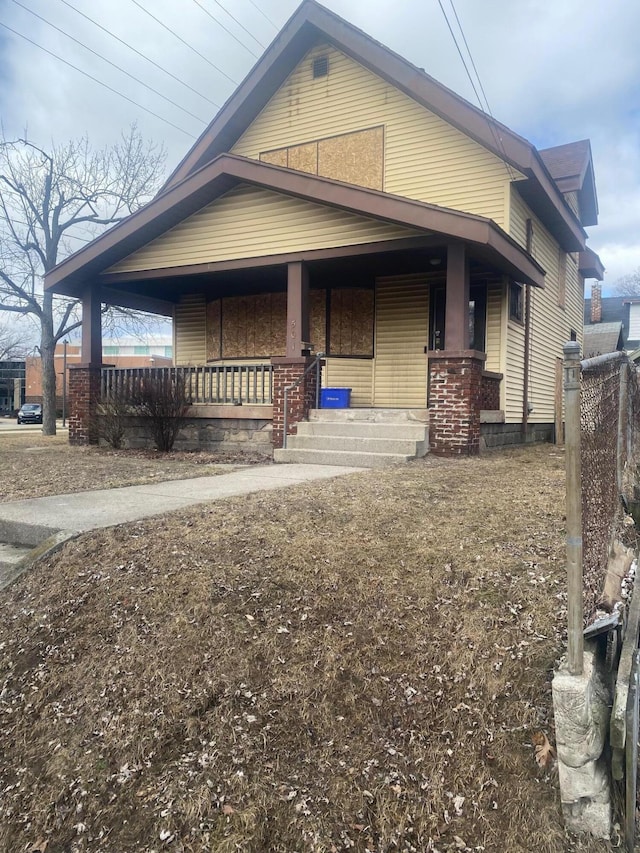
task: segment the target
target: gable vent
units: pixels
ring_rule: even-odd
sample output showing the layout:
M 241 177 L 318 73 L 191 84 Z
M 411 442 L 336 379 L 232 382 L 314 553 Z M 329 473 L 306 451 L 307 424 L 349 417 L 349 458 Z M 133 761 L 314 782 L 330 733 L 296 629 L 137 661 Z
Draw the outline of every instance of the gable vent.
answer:
M 326 76 L 328 75 L 329 65 L 329 61 L 327 56 L 321 56 L 313 60 L 313 77 L 314 79 Z

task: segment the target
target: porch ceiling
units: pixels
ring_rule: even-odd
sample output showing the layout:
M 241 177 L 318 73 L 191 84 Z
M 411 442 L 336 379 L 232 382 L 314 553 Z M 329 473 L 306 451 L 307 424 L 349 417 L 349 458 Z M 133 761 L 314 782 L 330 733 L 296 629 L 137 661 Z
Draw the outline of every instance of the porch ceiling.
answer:
M 140 286 L 145 282 L 234 270 L 274 266 L 296 260 L 309 261 L 401 250 L 409 248 L 435 246 L 442 247 L 453 242 L 464 242 L 468 247 L 470 256 L 488 262 L 497 271 L 508 274 L 523 282 L 543 287 L 544 271 L 531 256 L 491 220 L 481 217 L 262 163 L 226 153 L 166 192 L 54 268 L 45 278 L 45 289 L 77 298 L 97 280 L 121 293 L 144 294 L 165 300 L 174 301 L 170 293 Z M 284 256 L 266 256 L 105 276 L 106 270 L 241 183 L 262 187 L 290 196 L 423 232 L 426 237 L 302 252 Z

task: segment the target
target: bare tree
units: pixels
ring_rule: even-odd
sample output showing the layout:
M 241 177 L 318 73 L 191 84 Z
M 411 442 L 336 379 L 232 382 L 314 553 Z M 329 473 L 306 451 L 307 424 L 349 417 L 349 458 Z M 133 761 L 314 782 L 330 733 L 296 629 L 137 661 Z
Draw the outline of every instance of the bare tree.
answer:
M 78 302 L 43 291 L 43 276 L 66 256 L 88 242 L 100 231 L 134 212 L 153 196 L 160 186 L 166 157 L 164 149 L 144 140 L 133 124 L 116 144 L 94 151 L 86 137 L 60 145 L 52 145 L 48 151 L 25 139 L 0 139 L 0 311 L 34 316 L 39 327 L 44 412 L 43 431 L 45 435 L 55 435 L 55 378 L 54 355 L 56 343 L 80 325 Z
M 620 295 L 632 298 L 636 298 L 640 297 L 640 267 L 635 270 L 635 271 L 620 278 L 615 282 L 614 287 L 615 291 Z
M 29 349 L 24 336 L 20 329 L 7 323 L 0 322 L 0 361 L 13 361 L 25 359 Z

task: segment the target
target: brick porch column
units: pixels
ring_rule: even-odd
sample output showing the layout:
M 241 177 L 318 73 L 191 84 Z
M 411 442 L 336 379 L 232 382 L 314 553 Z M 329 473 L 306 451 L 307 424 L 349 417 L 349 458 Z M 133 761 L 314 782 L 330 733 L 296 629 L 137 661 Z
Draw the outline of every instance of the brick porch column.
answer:
M 472 350 L 451 351 L 429 351 L 429 438 L 431 452 L 442 455 L 474 455 L 479 453 L 480 439 L 480 414 L 482 402 L 482 374 L 486 354 Z
M 284 390 L 302 377 L 306 368 L 313 363 L 313 358 L 305 355 L 295 357 L 275 357 L 270 360 L 273 367 L 273 425 L 272 440 L 274 448 L 279 448 L 283 447 L 284 427 Z M 311 370 L 293 390 L 288 392 L 288 419 L 287 434 L 295 434 L 297 430 L 297 423 L 307 418 L 310 410 L 316 406 L 316 370 Z M 321 371 L 321 362 L 317 369 Z
M 98 439 L 95 418 L 95 412 L 100 396 L 100 388 L 101 366 L 83 365 L 69 365 L 69 386 L 68 390 L 69 412 L 69 444 L 76 445 L 98 444 Z
M 69 401 L 69 444 L 76 445 L 97 444 L 99 440 L 96 425 L 96 409 L 99 401 L 102 357 L 101 310 L 100 290 L 97 286 L 87 287 L 82 296 L 82 337 L 81 350 L 82 364 L 70 366 L 68 395 Z

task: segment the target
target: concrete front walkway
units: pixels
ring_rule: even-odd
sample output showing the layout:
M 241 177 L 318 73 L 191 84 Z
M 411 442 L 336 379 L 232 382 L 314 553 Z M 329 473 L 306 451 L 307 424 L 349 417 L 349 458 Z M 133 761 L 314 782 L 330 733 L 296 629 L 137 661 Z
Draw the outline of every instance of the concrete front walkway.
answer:
M 251 466 L 226 474 L 104 490 L 87 491 L 0 504 L 0 542 L 3 529 L 35 526 L 53 531 L 80 532 L 124 523 L 214 500 L 261 491 L 277 489 L 305 482 L 330 478 L 357 472 L 359 468 L 322 465 L 289 464 L 285 465 Z M 23 543 L 32 544 L 25 537 Z M 20 541 L 14 534 L 14 541 Z

